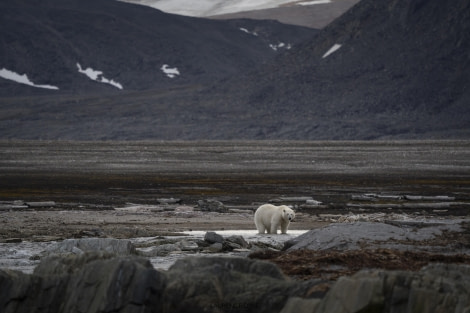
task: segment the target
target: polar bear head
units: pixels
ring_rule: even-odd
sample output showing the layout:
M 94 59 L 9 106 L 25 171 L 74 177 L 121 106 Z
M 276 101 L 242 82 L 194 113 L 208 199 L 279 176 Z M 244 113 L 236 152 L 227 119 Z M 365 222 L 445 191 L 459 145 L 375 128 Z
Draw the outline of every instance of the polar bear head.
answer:
M 295 217 L 295 213 L 290 207 L 283 205 L 282 208 L 282 218 L 286 221 L 287 221 L 291 222 Z

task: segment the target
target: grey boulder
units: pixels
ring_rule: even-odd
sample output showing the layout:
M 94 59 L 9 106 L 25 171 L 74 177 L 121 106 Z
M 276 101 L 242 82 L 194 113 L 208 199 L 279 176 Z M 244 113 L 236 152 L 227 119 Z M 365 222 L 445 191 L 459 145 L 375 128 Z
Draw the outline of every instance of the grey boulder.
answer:
M 153 312 L 161 310 L 161 296 L 166 283 L 166 276 L 154 270 L 148 260 L 132 256 L 124 257 L 114 257 L 101 253 L 88 253 L 77 257 L 73 255 L 61 256 L 55 255 L 44 259 L 35 271 L 33 275 L 29 275 L 14 271 L 0 270 L 0 312 L 5 313 L 56 312 L 72 313 L 77 312 Z
M 135 247 L 130 240 L 123 239 L 105 238 L 83 238 L 79 239 L 67 239 L 57 243 L 48 249 L 45 253 L 46 255 L 66 253 L 81 254 L 88 252 L 105 252 L 114 254 L 119 255 L 128 255 L 136 253 Z
M 423 268 L 419 272 L 397 271 L 367 270 L 361 271 L 350 277 L 341 277 L 333 286 L 323 299 L 289 299 L 281 313 L 298 313 L 302 312 L 321 313 L 333 312 L 338 313 L 372 312 L 389 313 L 399 312 L 404 313 L 434 313 L 443 312 L 459 313 L 470 312 L 470 266 L 455 264 L 433 264 Z

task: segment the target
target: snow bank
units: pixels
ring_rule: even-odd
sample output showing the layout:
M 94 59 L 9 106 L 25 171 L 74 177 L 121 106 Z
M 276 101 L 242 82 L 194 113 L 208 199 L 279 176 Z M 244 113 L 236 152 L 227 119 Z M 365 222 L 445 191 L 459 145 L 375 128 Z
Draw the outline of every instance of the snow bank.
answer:
M 165 64 L 161 67 L 161 69 L 169 78 L 173 78 L 180 74 L 179 70 L 175 67 L 174 68 L 170 68 L 169 65 Z
M 30 81 L 26 74 L 21 75 L 17 73 L 4 68 L 3 67 L 0 71 L 0 77 L 1 77 L 5 79 L 14 81 L 18 83 L 24 84 L 38 88 L 50 89 L 54 90 L 58 90 L 59 88 L 55 86 L 49 85 L 38 85 Z
M 291 44 L 286 44 L 281 42 L 277 44 L 271 44 L 269 45 L 271 49 L 274 49 L 272 50 L 277 51 L 279 49 L 284 48 L 288 50 L 291 49 Z
M 234 13 L 245 11 L 259 10 L 279 7 L 285 5 L 304 5 L 302 6 L 321 4 L 331 3 L 331 0 L 296 1 L 290 0 L 233 0 L 229 1 L 219 0 L 200 0 L 196 1 L 186 0 L 121 0 L 121 1 L 134 3 L 148 6 L 170 13 L 189 16 L 205 17 L 209 16 Z
M 109 79 L 103 76 L 103 72 L 94 70 L 93 69 L 89 67 L 85 69 L 83 69 L 79 63 L 76 63 L 79 73 L 85 74 L 87 76 L 91 79 L 98 82 L 105 83 L 109 84 L 117 88 L 122 90 L 123 86 L 119 83 L 113 80 L 109 80 Z
M 339 44 L 334 44 L 322 57 L 322 58 L 326 58 L 327 57 L 331 54 L 338 50 L 343 45 Z
M 246 33 L 254 36 L 258 36 L 259 35 L 255 32 L 250 32 L 248 29 L 244 28 L 239 28 L 240 30 Z
M 315 1 L 310 1 L 300 2 L 296 4 L 298 5 L 307 6 L 311 5 L 322 4 L 327 4 L 333 2 L 330 0 L 313 0 Z

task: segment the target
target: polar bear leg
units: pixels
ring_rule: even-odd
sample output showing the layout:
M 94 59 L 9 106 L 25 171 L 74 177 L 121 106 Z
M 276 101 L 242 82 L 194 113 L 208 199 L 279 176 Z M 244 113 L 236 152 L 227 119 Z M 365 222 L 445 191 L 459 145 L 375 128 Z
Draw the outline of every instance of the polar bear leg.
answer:
M 277 230 L 279 227 L 278 221 L 273 221 L 272 219 L 271 223 L 270 232 L 268 233 L 273 234 L 277 234 Z
M 283 221 L 282 223 L 281 221 L 281 232 L 282 234 L 286 234 L 287 233 L 288 225 L 289 227 L 289 222 L 287 222 Z
M 264 234 L 266 230 L 266 227 L 261 223 L 256 223 L 256 226 L 259 234 Z

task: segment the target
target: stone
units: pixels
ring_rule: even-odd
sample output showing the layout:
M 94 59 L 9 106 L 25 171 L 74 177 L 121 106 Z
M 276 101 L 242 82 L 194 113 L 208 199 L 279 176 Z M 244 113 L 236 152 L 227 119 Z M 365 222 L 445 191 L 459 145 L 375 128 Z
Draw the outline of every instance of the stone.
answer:
M 443 231 L 460 231 L 461 227 L 457 221 L 448 221 L 433 225 L 433 227 L 425 227 L 421 225 L 391 225 L 390 223 L 372 222 L 358 222 L 349 223 L 334 223 L 324 227 L 311 230 L 303 234 L 284 243 L 284 250 L 292 251 L 301 249 L 316 250 L 352 250 L 363 249 L 364 247 L 373 248 L 408 249 L 415 249 L 414 241 L 423 241 L 432 239 L 436 236 L 440 235 Z M 411 242 L 407 247 L 406 241 Z M 445 251 L 448 247 L 441 247 Z
M 103 252 L 91 252 L 80 255 L 52 255 L 42 260 L 32 275 L 10 270 L 0 270 L 0 313 L 26 313 L 39 311 L 44 313 L 63 312 L 111 313 L 156 312 L 170 313 L 189 312 L 272 312 L 279 311 L 290 297 L 303 298 L 308 292 L 313 283 L 293 281 L 285 277 L 276 265 L 267 262 L 235 257 L 190 257 L 179 260 L 166 272 L 161 272 L 154 269 L 148 260 L 134 256 L 117 256 Z
M 222 243 L 217 242 L 212 244 L 208 247 L 207 246 L 207 251 L 214 253 L 222 252 L 224 249 L 224 247 Z
M 218 212 L 223 213 L 228 212 L 228 210 L 223 203 L 217 200 L 211 199 L 207 199 L 205 200 L 198 200 L 198 206 L 201 211 Z
M 238 257 L 188 257 L 177 261 L 168 270 L 168 282 L 164 299 L 164 312 L 277 312 L 282 308 L 289 297 L 303 297 L 311 287 L 312 282 L 297 282 L 286 278 L 276 265 L 267 262 Z
M 184 251 L 196 251 L 200 249 L 197 243 L 196 243 L 192 241 L 184 240 L 182 240 L 177 243 L 177 244 L 183 252 Z
M 320 299 L 308 299 L 296 297 L 291 297 L 293 298 L 289 298 L 287 302 L 283 308 L 280 312 L 281 313 L 293 313 L 291 312 L 300 313 L 312 313 L 321 301 Z
M 361 276 L 362 273 L 352 277 L 341 277 L 328 293 L 322 302 L 318 306 L 315 312 L 362 312 L 380 312 L 384 305 L 385 298 L 383 294 L 384 280 L 377 272 L 373 272 Z
M 180 251 L 182 250 L 180 246 L 181 245 L 175 244 L 170 243 L 168 244 L 163 244 L 146 248 L 141 248 L 137 250 L 137 254 L 141 256 L 147 257 L 166 256 L 173 252 Z
M 160 312 L 162 307 L 161 299 L 166 283 L 165 275 L 153 269 L 149 261 L 135 256 L 113 257 L 109 254 L 97 253 L 87 253 L 80 256 L 62 256 L 54 255 L 42 261 L 32 276 L 14 271 L 0 270 L 0 312 L 4 313 L 51 312 L 86 312 L 90 313 L 101 312 Z
M 349 277 L 341 277 L 332 287 L 323 299 L 316 304 L 312 303 L 312 313 L 320 313 L 335 312 L 339 313 L 362 312 L 372 312 L 391 313 L 395 312 L 412 313 L 416 312 L 425 313 L 443 312 L 464 313 L 470 309 L 470 266 L 461 264 L 430 264 L 417 272 L 373 270 L 363 270 Z M 282 313 L 299 313 L 296 307 L 292 305 L 286 305 Z
M 456 264 L 431 264 L 416 272 L 377 270 L 363 270 L 351 276 L 340 277 L 323 298 L 314 298 L 311 291 L 325 283 L 320 280 L 298 281 L 287 278 L 275 264 L 241 257 L 225 257 L 195 256 L 177 260 L 167 271 L 156 271 L 147 259 L 131 255 L 119 256 L 106 252 L 87 252 L 78 256 L 71 254 L 56 254 L 44 258 L 31 275 L 16 271 L 0 269 L 0 313 L 57 312 L 119 312 L 123 313 L 146 312 L 180 313 L 185 312 L 240 312 L 325 313 L 329 312 L 342 313 L 363 312 L 402 313 L 434 313 L 441 312 L 468 313 L 470 306 L 470 265 Z
M 206 232 L 205 237 L 204 235 L 204 240 L 209 243 L 211 244 L 214 243 L 223 243 L 224 241 L 224 237 L 214 232 Z
M 130 240 L 107 238 L 83 238 L 79 239 L 67 239 L 61 242 L 57 243 L 45 251 L 46 255 L 52 254 L 65 253 L 76 253 L 95 251 L 100 251 L 112 253 L 118 255 L 126 255 L 135 254 L 135 247 Z
M 231 251 L 241 249 L 243 248 L 238 244 L 228 241 L 224 241 L 223 246 L 223 250 L 227 251 Z
M 249 246 L 249 245 L 243 237 L 244 236 L 237 235 L 233 235 L 226 238 L 225 237 L 225 241 L 236 244 L 240 247 L 238 248 L 248 248 Z

